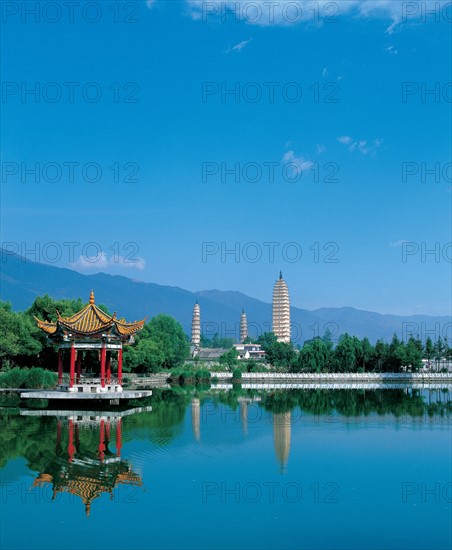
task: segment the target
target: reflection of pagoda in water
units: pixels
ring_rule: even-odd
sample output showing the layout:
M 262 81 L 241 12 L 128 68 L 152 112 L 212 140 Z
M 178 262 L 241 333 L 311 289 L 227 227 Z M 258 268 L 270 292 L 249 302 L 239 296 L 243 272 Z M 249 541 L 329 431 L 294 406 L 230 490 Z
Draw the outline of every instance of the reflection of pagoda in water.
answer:
M 193 398 L 191 402 L 191 408 L 192 428 L 195 439 L 199 442 L 201 437 L 200 426 L 200 400 L 197 398 Z
M 291 411 L 285 413 L 273 414 L 274 445 L 276 454 L 281 466 L 281 473 L 285 473 L 287 469 L 288 458 L 290 453 L 291 433 Z
M 34 486 L 43 486 L 48 483 L 52 485 L 53 493 L 52 500 L 56 499 L 59 493 L 68 493 L 80 497 L 85 507 L 86 516 L 89 516 L 92 502 L 106 492 L 113 500 L 113 491 L 120 485 L 142 486 L 142 480 L 140 475 L 134 472 L 131 465 L 128 461 L 121 459 L 122 437 L 122 419 L 123 413 L 62 412 L 58 410 L 57 416 L 55 457 L 34 481 Z M 151 407 L 132 410 L 125 414 L 151 409 Z M 95 446 L 85 442 L 98 440 Z M 114 440 L 114 453 L 110 448 Z

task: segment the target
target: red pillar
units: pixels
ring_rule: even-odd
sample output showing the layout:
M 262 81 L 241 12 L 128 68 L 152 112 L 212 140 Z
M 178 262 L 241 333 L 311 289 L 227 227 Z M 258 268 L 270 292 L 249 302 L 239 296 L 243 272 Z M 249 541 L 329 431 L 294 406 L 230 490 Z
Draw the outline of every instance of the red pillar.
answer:
M 111 352 L 106 351 L 106 373 L 107 383 L 110 383 L 111 381 Z
M 111 421 L 107 420 L 106 425 L 106 438 L 107 444 L 110 440 L 110 422 Z
M 119 418 L 116 425 L 116 454 L 119 458 L 121 454 L 122 440 L 122 430 L 121 432 L 122 426 L 122 420 L 123 419 Z
M 118 352 L 118 384 L 121 385 L 122 385 L 122 347 Z
M 103 461 L 103 460 L 105 456 L 105 424 L 104 420 L 100 420 L 100 425 L 99 442 L 98 451 L 100 460 Z
M 76 352 L 74 343 L 73 342 L 71 347 L 70 364 L 70 388 L 72 388 L 74 384 L 75 368 L 75 358 Z
M 102 345 L 101 354 L 101 385 L 103 389 L 105 386 L 105 378 L 106 358 L 106 349 L 105 344 Z
M 82 351 L 80 350 L 77 351 L 76 371 L 76 382 L 79 383 L 80 381 L 81 376 L 82 356 Z
M 73 442 L 74 431 L 73 430 L 73 420 L 69 418 L 69 439 L 68 446 L 69 462 L 72 462 L 73 457 L 75 452 L 75 448 Z
M 63 364 L 62 351 L 60 348 L 58 351 L 58 384 L 61 385 L 63 376 Z

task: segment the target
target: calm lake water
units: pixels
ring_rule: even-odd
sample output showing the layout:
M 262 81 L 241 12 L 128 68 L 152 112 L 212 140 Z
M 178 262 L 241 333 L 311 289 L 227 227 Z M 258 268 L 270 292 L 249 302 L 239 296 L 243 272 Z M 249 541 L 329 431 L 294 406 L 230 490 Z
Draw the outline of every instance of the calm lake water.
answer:
M 202 392 L 191 389 L 174 391 L 158 389 L 146 404 L 151 410 L 89 416 L 89 412 L 71 418 L 56 412 L 44 417 L 37 410 L 1 409 L 0 422 L 2 506 L 0 532 L 2 549 L 199 549 L 429 549 L 448 549 L 452 547 L 451 518 L 451 399 L 447 390 L 323 390 Z

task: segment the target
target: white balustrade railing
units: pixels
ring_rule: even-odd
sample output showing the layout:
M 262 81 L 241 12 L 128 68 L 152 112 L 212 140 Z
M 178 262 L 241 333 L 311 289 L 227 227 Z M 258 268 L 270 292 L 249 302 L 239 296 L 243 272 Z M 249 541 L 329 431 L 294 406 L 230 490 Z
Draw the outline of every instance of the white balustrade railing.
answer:
M 275 373 L 264 372 L 260 373 L 242 373 L 242 380 L 252 379 L 285 380 L 365 380 L 375 381 L 396 380 L 410 381 L 439 380 L 443 381 L 452 380 L 452 373 Z M 233 378 L 233 373 L 227 372 L 212 372 L 211 376 L 220 379 L 229 379 Z

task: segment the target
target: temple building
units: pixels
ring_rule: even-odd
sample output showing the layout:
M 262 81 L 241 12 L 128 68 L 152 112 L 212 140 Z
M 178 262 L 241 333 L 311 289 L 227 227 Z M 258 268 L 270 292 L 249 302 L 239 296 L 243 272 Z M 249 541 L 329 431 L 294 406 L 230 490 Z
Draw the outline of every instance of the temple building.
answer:
M 240 320 L 240 343 L 244 343 L 245 341 L 248 337 L 248 327 L 246 314 L 244 310 L 242 310 L 242 312 Z
M 196 302 L 193 309 L 192 326 L 191 344 L 194 349 L 198 349 L 200 347 L 201 339 L 201 328 L 200 311 L 200 307 L 197 301 Z
M 265 359 L 265 351 L 261 349 L 261 345 L 252 343 L 248 344 L 241 344 L 233 344 L 233 346 L 237 352 L 237 359 L 241 360 L 242 359 L 248 360 L 249 359 Z
M 123 345 L 129 345 L 134 343 L 134 335 L 144 327 L 145 319 L 128 324 L 124 319 L 117 319 L 116 312 L 110 316 L 95 305 L 94 291 L 91 291 L 89 302 L 82 310 L 69 317 L 62 317 L 57 310 L 57 323 L 43 321 L 35 317 L 39 328 L 45 332 L 51 342 L 58 345 L 58 391 L 94 393 L 111 392 L 122 392 L 122 359 Z M 97 351 L 99 362 L 100 377 L 90 377 L 82 376 L 84 353 Z M 112 359 L 116 354 L 117 372 L 117 378 L 112 378 Z M 64 363 L 69 362 L 69 379 L 63 380 Z
M 273 297 L 272 312 L 273 316 L 272 323 L 272 330 L 279 342 L 290 343 L 291 336 L 290 315 L 290 304 L 288 288 L 286 283 L 282 277 L 282 272 L 280 272 L 280 277 L 275 283 L 273 293 Z

